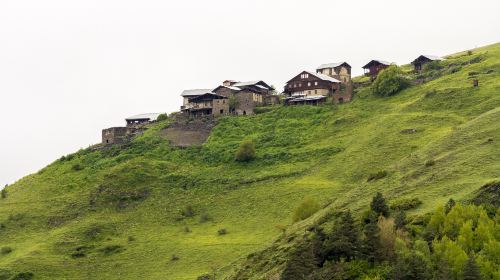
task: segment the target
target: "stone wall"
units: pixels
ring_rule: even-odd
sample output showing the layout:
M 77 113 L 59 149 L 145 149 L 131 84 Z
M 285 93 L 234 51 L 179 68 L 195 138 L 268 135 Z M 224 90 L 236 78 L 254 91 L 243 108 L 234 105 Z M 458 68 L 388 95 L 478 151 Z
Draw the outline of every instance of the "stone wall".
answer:
M 229 100 L 227 99 L 215 99 L 213 100 L 212 109 L 212 115 L 215 116 L 228 115 L 229 113 Z
M 102 132 L 102 143 L 105 144 L 123 144 L 128 142 L 135 136 L 141 132 L 143 130 L 132 127 L 111 127 L 113 128 L 103 129 Z

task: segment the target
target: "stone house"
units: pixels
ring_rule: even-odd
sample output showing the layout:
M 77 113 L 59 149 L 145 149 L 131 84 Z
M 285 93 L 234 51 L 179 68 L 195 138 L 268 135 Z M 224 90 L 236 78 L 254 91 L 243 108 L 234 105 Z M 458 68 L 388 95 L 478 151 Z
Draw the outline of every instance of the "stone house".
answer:
M 382 70 L 389 67 L 392 63 L 380 60 L 372 60 L 364 66 L 363 67 L 365 76 L 368 76 L 373 80 L 377 77 L 378 73 Z
M 188 105 L 189 101 L 189 99 L 195 97 L 208 93 L 212 93 L 212 89 L 191 89 L 189 90 L 184 90 L 181 94 L 181 95 L 183 98 L 183 106 L 182 104 L 181 109 L 182 111 L 183 107 Z
M 111 127 L 113 128 L 103 129 L 102 132 L 102 143 L 107 145 L 110 144 L 123 144 L 128 142 L 132 140 L 133 136 L 134 137 L 142 131 L 138 128 L 132 127 Z
M 339 63 L 333 63 L 323 64 L 318 67 L 317 66 L 316 72 L 322 74 L 332 77 L 346 84 L 350 82 L 351 80 L 351 66 L 346 62 L 341 62 Z
M 329 97 L 340 94 L 341 82 L 335 78 L 321 73 L 316 73 L 308 71 L 303 71 L 287 82 L 284 89 L 284 93 L 286 97 L 286 104 L 308 104 L 310 100 L 315 104 L 323 102 Z
M 434 61 L 438 61 L 443 60 L 441 57 L 430 55 L 421 55 L 413 61 L 410 63 L 414 65 L 414 68 L 415 72 L 419 72 L 423 69 L 423 65 L 430 62 Z
M 250 115 L 254 113 L 255 107 L 263 105 L 271 105 L 279 103 L 279 99 L 271 93 L 274 89 L 266 83 L 262 81 L 238 82 L 230 80 L 225 80 L 222 85 L 217 87 L 213 91 L 215 94 L 223 96 L 229 99 L 231 103 L 230 106 L 230 113 L 238 115 Z
M 206 93 L 201 95 L 189 98 L 187 105 L 184 105 L 181 111 L 185 113 L 191 117 L 216 116 L 220 116 L 229 114 L 229 102 L 228 98 L 214 93 Z

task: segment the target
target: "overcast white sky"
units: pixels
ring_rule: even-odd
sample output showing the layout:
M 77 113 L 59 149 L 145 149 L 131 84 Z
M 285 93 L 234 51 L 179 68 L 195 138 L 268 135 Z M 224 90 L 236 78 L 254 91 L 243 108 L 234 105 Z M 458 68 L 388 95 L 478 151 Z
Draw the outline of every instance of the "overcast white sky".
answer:
M 361 65 L 375 58 L 406 64 L 420 54 L 443 55 L 500 41 L 500 0 L 461 1 L 453 0 L 386 1 L 286 0 L 189 0 L 177 1 L 81 0 L 0 0 L 0 116 L 2 124 L 0 138 L 0 186 L 12 183 L 23 176 L 36 171 L 59 157 L 100 141 L 102 128 L 123 125 L 126 116 L 148 112 L 173 112 L 181 105 L 180 93 L 183 89 L 214 87 L 225 79 L 248 80 L 261 79 L 281 89 L 285 81 L 302 70 L 312 70 L 321 63 L 346 61 L 352 65 L 354 74 L 361 74 Z

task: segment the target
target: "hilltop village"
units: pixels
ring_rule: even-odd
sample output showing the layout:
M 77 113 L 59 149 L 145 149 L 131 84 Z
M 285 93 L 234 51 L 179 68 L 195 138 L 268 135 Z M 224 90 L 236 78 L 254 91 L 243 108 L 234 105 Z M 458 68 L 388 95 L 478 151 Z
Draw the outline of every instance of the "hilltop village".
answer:
M 255 113 L 255 108 L 262 106 L 279 105 L 289 106 L 294 105 L 316 105 L 324 103 L 329 100 L 333 103 L 338 104 L 351 101 L 354 93 L 354 84 L 351 77 L 351 65 L 345 62 L 323 64 L 317 67 L 315 72 L 306 70 L 297 74 L 287 81 L 282 92 L 278 93 L 274 87 L 262 80 L 243 82 L 232 80 L 226 80 L 216 87 L 208 89 L 188 89 L 181 92 L 182 102 L 179 116 L 189 119 L 211 118 L 232 115 L 251 115 Z M 157 113 L 150 113 L 132 116 L 125 119 L 126 127 L 113 127 L 102 130 L 102 144 L 106 145 L 127 143 L 134 137 L 140 134 L 146 129 L 146 125 L 157 121 L 165 114 Z M 373 59 L 363 66 L 364 74 L 370 81 L 374 81 L 379 73 L 394 64 L 386 61 Z M 415 72 L 420 72 L 425 64 L 434 61 L 443 60 L 439 56 L 421 55 L 411 62 Z M 196 127 L 197 131 L 204 128 Z

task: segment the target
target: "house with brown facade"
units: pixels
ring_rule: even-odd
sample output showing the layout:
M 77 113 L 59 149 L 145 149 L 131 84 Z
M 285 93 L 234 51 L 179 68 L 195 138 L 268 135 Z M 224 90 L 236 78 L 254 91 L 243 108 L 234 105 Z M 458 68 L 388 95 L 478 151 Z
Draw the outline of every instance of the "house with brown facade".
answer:
M 363 67 L 365 76 L 368 76 L 373 80 L 377 77 L 378 73 L 382 70 L 389 67 L 391 64 L 390 62 L 379 60 L 372 60 L 364 66 Z
M 279 99 L 278 96 L 272 94 L 274 88 L 261 80 L 245 82 L 238 82 L 231 80 L 226 80 L 221 85 L 212 90 L 215 94 L 223 96 L 231 100 L 230 111 L 231 114 L 240 115 L 250 115 L 254 113 L 255 107 L 263 105 L 271 105 L 279 103 Z
M 333 63 L 323 64 L 317 67 L 316 72 L 322 74 L 332 77 L 342 82 L 343 83 L 349 83 L 351 80 L 351 66 L 346 62 L 340 62 L 338 63 Z
M 420 56 L 415 59 L 415 60 L 410 63 L 414 65 L 414 68 L 415 72 L 419 72 L 423 69 L 423 65 L 430 62 L 434 61 L 438 61 L 443 60 L 442 58 L 438 56 L 428 55 L 420 55 Z
M 188 115 L 188 116 L 193 117 L 216 116 L 220 116 L 229 114 L 229 103 L 228 98 L 214 93 L 214 92 L 204 93 L 204 94 L 189 98 L 188 103 L 180 110 Z
M 287 82 L 284 89 L 285 99 L 286 104 L 317 104 L 326 101 L 326 98 L 340 93 L 341 86 L 341 82 L 335 78 L 321 73 L 317 73 L 309 71 L 303 71 Z

